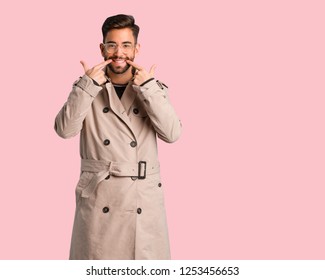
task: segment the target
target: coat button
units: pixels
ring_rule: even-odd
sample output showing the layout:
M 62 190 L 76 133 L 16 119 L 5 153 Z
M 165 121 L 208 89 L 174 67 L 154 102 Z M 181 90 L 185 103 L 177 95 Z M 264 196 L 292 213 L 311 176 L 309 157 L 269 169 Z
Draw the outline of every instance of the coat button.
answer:
M 107 107 L 106 106 L 103 110 L 104 113 L 108 113 L 109 112 L 109 108 Z
M 104 179 L 107 180 L 110 178 L 110 175 L 109 175 Z
M 105 207 L 102 209 L 103 213 L 108 213 L 109 212 L 109 208 L 107 207 Z
M 103 143 L 105 144 L 103 145 L 109 145 L 110 143 L 111 142 L 107 139 L 105 139 Z
M 131 178 L 133 181 L 137 180 L 138 177 L 136 176 L 131 176 Z
M 139 112 L 140 111 L 136 108 L 134 108 L 133 111 L 134 114 L 138 114 Z
M 138 208 L 137 211 L 138 214 L 141 214 L 142 210 L 141 208 Z
M 130 144 L 131 147 L 136 147 L 137 146 L 137 142 L 136 141 L 132 141 Z
M 163 185 L 160 183 L 158 183 L 158 187 L 161 187 Z

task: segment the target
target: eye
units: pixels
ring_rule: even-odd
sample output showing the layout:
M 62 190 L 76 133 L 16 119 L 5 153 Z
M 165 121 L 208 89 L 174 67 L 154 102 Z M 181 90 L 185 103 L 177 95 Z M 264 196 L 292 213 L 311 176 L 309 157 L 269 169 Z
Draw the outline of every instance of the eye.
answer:
M 122 45 L 122 48 L 126 50 L 127 50 L 132 48 L 132 45 L 128 43 L 126 43 Z
M 107 49 L 116 49 L 116 44 L 112 43 L 107 43 L 106 46 Z

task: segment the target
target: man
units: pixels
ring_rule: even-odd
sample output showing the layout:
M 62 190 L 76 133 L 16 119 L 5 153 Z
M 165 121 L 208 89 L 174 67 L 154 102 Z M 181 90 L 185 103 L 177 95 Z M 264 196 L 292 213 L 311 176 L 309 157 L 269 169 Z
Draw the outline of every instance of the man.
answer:
M 160 178 L 156 136 L 166 142 L 174 142 L 180 137 L 181 124 L 168 98 L 167 87 L 153 77 L 155 66 L 148 71 L 133 61 L 141 48 L 137 41 L 139 30 L 132 16 L 116 15 L 106 19 L 102 27 L 103 39 L 99 49 L 105 61 L 91 68 L 84 61 L 80 61 L 86 74 L 75 82 L 67 101 L 56 117 L 55 130 L 60 137 L 67 138 L 80 134 L 81 175 L 76 188 L 76 207 L 69 259 L 170 259 L 170 254 L 162 185 Z

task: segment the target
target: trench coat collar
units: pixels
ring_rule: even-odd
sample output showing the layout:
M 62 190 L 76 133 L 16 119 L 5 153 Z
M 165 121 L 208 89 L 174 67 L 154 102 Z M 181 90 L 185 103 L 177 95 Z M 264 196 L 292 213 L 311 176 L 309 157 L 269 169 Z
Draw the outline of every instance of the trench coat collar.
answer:
M 107 91 L 109 99 L 110 107 L 115 114 L 117 114 L 131 129 L 131 123 L 127 113 L 129 110 L 137 94 L 132 87 L 133 81 L 130 81 L 127 86 L 122 96 L 121 101 L 118 97 L 116 93 L 113 85 L 110 79 L 107 80 L 109 81 L 105 84 Z
M 121 98 L 120 102 L 121 102 L 123 106 L 127 113 L 128 112 L 135 99 L 137 93 L 136 92 L 133 88 L 132 85 L 133 85 L 133 81 L 129 81 L 129 82 Z

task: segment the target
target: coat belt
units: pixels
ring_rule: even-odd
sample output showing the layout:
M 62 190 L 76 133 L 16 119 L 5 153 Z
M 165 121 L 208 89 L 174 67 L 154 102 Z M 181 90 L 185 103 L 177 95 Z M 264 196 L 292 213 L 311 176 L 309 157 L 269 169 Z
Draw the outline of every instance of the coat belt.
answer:
M 109 175 L 121 177 L 136 177 L 140 179 L 145 179 L 146 175 L 149 175 L 157 173 L 160 171 L 160 167 L 159 162 L 153 163 L 142 161 L 138 163 L 122 162 L 118 162 L 98 160 L 88 159 L 81 159 L 81 171 L 95 173 L 89 183 L 82 191 L 81 196 L 85 198 L 89 197 L 95 189 L 98 184 L 105 179 Z

